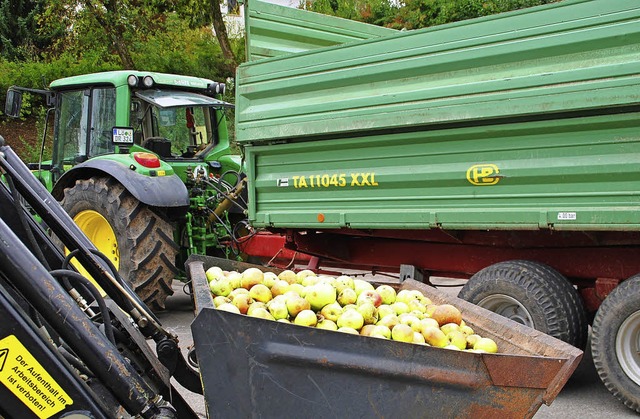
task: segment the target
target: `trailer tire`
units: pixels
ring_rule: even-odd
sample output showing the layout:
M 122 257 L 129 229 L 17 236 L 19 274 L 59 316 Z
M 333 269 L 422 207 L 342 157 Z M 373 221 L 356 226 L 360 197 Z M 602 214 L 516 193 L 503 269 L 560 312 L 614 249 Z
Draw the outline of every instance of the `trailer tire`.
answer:
M 522 260 L 516 260 L 497 263 L 481 270 L 471 277 L 461 290 L 458 297 L 564 341 L 581 349 L 586 347 L 588 335 L 588 324 L 585 310 L 578 292 L 565 277 L 553 269 L 541 263 Z
M 171 283 L 178 273 L 175 264 L 178 247 L 173 240 L 173 228 L 170 223 L 134 197 L 115 179 L 107 177 L 93 177 L 88 179 L 78 179 L 73 187 L 65 189 L 61 205 L 99 250 L 113 262 L 122 277 L 150 309 L 155 310 L 164 309 L 166 297 L 173 294 Z
M 608 390 L 628 407 L 640 413 L 640 356 L 637 351 L 637 343 L 640 338 L 640 275 L 636 275 L 623 282 L 610 293 L 597 311 L 592 327 L 591 348 L 594 364 L 600 378 Z

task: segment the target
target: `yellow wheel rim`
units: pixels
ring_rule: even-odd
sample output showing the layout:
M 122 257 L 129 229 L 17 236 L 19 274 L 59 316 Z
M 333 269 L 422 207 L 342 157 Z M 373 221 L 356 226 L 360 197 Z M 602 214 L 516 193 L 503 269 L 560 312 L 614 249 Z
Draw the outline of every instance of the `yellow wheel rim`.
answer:
M 102 253 L 112 262 L 117 270 L 119 270 L 119 252 L 115 234 L 109 223 L 102 215 L 95 211 L 91 210 L 87 210 L 79 213 L 73 218 L 74 221 L 92 243 Z M 107 295 L 104 291 L 94 279 L 80 263 L 79 263 L 75 257 L 70 261 L 79 273 L 90 280 L 97 288 L 102 296 Z M 65 247 L 65 256 L 70 252 Z
M 116 236 L 108 221 L 99 213 L 93 210 L 87 210 L 79 212 L 73 219 L 74 221 L 84 233 L 87 237 L 96 247 L 103 254 L 112 262 L 116 269 L 119 269 L 119 251 Z

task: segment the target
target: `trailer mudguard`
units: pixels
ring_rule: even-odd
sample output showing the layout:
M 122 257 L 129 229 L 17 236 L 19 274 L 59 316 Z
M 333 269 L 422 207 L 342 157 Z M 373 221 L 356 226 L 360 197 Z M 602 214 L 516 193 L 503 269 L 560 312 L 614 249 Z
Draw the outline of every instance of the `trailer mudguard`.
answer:
M 90 160 L 80 164 L 65 172 L 56 183 L 51 193 L 58 201 L 63 198 L 65 188 L 73 186 L 78 179 L 85 179 L 98 175 L 103 175 L 115 178 L 137 199 L 148 206 L 173 208 L 189 206 L 189 198 L 186 186 L 177 175 L 161 176 L 147 176 L 139 174 L 120 162 L 109 160 Z

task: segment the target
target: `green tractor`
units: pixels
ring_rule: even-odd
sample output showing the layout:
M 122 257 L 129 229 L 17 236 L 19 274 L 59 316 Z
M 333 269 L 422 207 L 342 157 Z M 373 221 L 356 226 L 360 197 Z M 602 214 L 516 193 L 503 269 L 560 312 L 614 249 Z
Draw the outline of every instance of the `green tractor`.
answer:
M 46 91 L 12 86 L 8 91 L 5 114 L 15 117 L 19 116 L 24 92 L 44 94 L 50 111 L 54 112 L 52 160 L 33 162 L 30 167 L 99 250 L 106 255 L 137 294 L 153 309 L 163 309 L 166 297 L 172 293 L 171 281 L 180 275 L 184 261 L 192 253 L 237 257 L 240 243 L 251 236 L 245 213 L 246 204 L 240 156 L 231 152 L 226 113 L 234 106 L 221 100 L 226 85 L 211 80 L 179 75 L 133 71 L 113 71 L 66 78 L 52 82 Z M 45 128 L 43 151 L 47 133 Z

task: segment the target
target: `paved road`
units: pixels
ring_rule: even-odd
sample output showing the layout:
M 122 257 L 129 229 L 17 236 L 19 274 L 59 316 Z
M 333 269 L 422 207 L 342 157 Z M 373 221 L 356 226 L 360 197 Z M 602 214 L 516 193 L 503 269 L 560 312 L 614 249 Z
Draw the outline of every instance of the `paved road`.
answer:
M 583 419 L 622 418 L 637 418 L 638 416 L 613 397 L 606 389 L 600 380 L 593 366 L 590 354 L 587 350 L 581 363 L 567 384 L 551 406 L 542 406 L 533 418 L 537 419 L 558 418 L 568 419 L 577 418 Z M 174 283 L 175 294 L 167 300 L 167 311 L 160 313 L 158 317 L 166 328 L 175 332 L 179 336 L 181 349 L 186 353 L 187 348 L 193 343 L 190 329 L 193 313 L 190 298 L 182 290 L 182 284 Z M 177 387 L 201 417 L 206 418 L 206 413 L 203 397 L 184 390 L 176 383 Z M 448 291 L 454 294 L 457 289 L 453 288 Z

